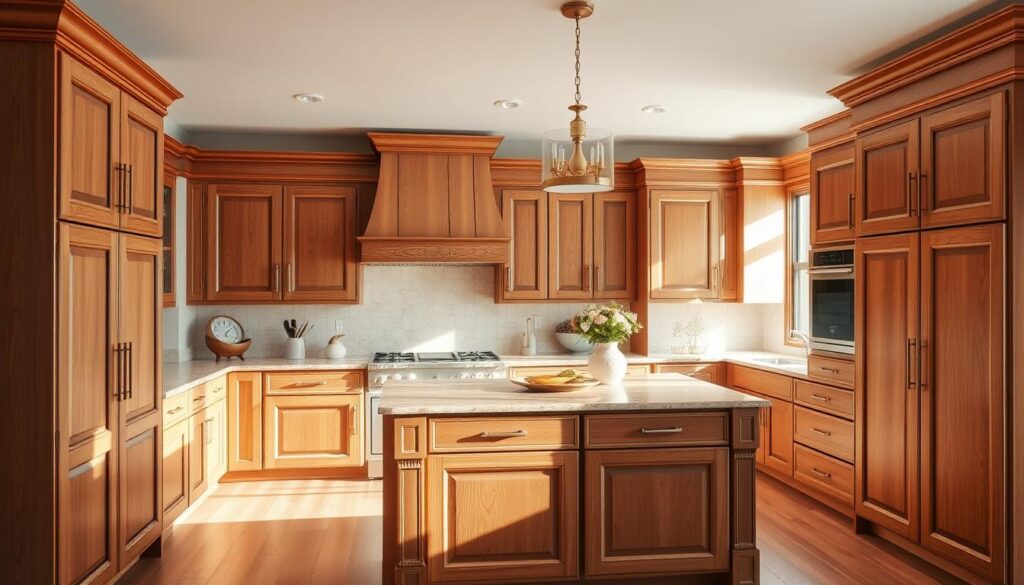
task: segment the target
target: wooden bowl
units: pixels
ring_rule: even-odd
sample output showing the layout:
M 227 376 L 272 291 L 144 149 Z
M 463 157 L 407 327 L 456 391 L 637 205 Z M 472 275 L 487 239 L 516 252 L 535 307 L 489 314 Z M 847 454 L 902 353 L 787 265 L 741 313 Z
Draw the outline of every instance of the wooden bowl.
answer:
M 205 337 L 207 346 L 213 354 L 214 353 L 218 362 L 222 358 L 238 357 L 244 362 L 244 353 L 250 346 L 253 340 L 246 338 L 237 343 L 226 343 L 208 335 Z

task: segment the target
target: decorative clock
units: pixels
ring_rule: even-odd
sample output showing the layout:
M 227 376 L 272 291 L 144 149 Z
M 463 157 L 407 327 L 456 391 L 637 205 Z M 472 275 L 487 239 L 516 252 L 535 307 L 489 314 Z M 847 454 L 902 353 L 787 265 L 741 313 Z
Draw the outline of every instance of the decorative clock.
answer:
M 206 343 L 211 352 L 215 354 L 217 362 L 222 358 L 238 357 L 244 361 L 244 353 L 251 344 L 251 339 L 245 337 L 244 329 L 240 323 L 232 317 L 224 315 L 215 315 L 208 320 L 206 328 Z

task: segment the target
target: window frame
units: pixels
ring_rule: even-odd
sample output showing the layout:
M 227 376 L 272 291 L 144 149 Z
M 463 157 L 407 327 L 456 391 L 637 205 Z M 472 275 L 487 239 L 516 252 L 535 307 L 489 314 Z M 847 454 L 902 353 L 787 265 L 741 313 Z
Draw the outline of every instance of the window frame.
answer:
M 798 196 L 808 196 L 808 206 L 811 206 L 811 193 L 810 182 L 806 181 L 789 186 L 786 192 L 785 221 L 785 288 L 783 334 L 784 345 L 803 348 L 804 344 L 801 339 L 790 334 L 794 327 L 794 293 L 793 289 L 794 281 L 794 251 L 795 247 L 794 236 L 794 224 L 796 220 L 794 212 L 795 202 Z M 810 241 L 810 221 L 808 221 L 808 263 L 809 265 Z

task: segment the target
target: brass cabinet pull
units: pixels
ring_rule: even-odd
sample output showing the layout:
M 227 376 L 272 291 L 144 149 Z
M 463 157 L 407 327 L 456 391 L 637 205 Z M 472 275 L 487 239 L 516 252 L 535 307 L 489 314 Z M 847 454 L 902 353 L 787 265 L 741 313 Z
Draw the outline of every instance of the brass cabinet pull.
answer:
M 358 412 L 359 408 L 358 405 L 354 405 L 352 409 L 352 429 L 351 433 L 353 436 L 358 435 Z
M 923 389 L 927 387 L 928 383 L 926 374 L 928 373 L 928 345 L 926 340 L 919 340 L 919 357 L 918 364 L 919 368 L 918 375 L 918 386 Z
M 811 394 L 810 397 L 817 400 L 824 402 L 828 402 L 832 400 L 832 398 L 830 397 L 820 395 L 816 394 Z
M 293 384 L 288 388 L 306 388 L 310 387 L 323 386 L 328 384 L 328 380 L 321 380 L 314 382 L 301 382 Z
M 166 412 L 168 413 L 166 414 L 171 415 L 175 414 L 178 412 L 182 411 L 184 407 L 180 406 L 178 406 Z
M 682 427 L 670 427 L 668 428 L 663 428 L 653 429 L 641 428 L 640 432 L 643 434 L 672 434 L 682 432 Z
M 133 172 L 133 165 L 129 164 L 124 165 L 127 169 L 128 199 L 126 213 L 131 214 L 133 210 L 134 197 Z
M 117 343 L 114 348 L 114 353 L 115 389 L 115 395 L 119 401 L 123 399 L 123 392 L 122 388 L 123 384 L 123 362 L 122 358 L 123 344 Z
M 131 399 L 133 396 L 133 389 L 134 385 L 133 380 L 133 342 L 127 342 L 127 382 L 127 399 Z
M 275 263 L 273 266 L 273 287 L 272 292 L 276 293 L 280 292 L 281 277 L 280 264 Z
M 831 474 L 826 472 L 824 472 L 812 467 L 810 470 L 814 473 L 826 479 L 830 479 L 831 478 Z
M 854 212 L 855 214 L 854 202 L 855 198 L 854 193 L 851 192 L 849 195 L 848 204 L 848 228 L 854 228 Z
M 293 263 L 289 262 L 287 266 L 288 276 L 287 274 L 288 282 L 288 292 L 295 292 L 294 275 L 294 267 Z
M 905 378 L 906 389 L 912 389 L 916 384 L 915 377 L 913 374 L 914 369 L 912 366 L 913 355 L 917 345 L 917 338 L 907 338 L 905 365 L 906 369 Z
M 915 172 L 911 171 L 908 174 L 906 185 L 906 202 L 908 210 L 908 217 L 916 216 L 916 211 L 914 207 L 911 184 L 916 182 Z
M 200 396 L 193 398 L 193 403 L 201 401 L 205 399 L 205 396 Z
M 836 375 L 840 373 L 838 369 L 821 366 L 818 370 L 826 372 Z
M 923 216 L 927 210 L 927 204 L 928 200 L 927 195 L 927 191 L 924 184 L 927 178 L 926 173 L 920 173 L 918 184 L 918 213 Z
M 824 431 L 816 428 L 811 427 L 813 428 L 809 429 L 813 432 L 825 437 L 829 437 L 833 434 L 832 433 L 828 431 Z
M 114 169 L 117 181 L 116 192 L 116 198 L 115 207 L 119 212 L 123 213 L 124 209 L 124 193 L 125 187 L 124 182 L 123 163 L 114 163 Z
M 512 275 L 512 265 L 506 265 L 506 288 L 507 292 L 513 292 Z
M 501 438 L 524 437 L 528 434 L 526 430 L 516 430 L 507 432 L 487 431 L 481 432 L 479 435 L 480 438 Z

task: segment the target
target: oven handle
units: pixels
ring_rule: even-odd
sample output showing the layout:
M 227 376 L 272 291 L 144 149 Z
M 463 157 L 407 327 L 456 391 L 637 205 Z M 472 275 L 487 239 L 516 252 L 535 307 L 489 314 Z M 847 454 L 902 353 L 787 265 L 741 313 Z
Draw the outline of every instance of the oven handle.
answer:
M 853 274 L 854 270 L 851 266 L 851 268 L 827 268 L 813 269 L 809 270 L 809 275 L 824 274 Z

